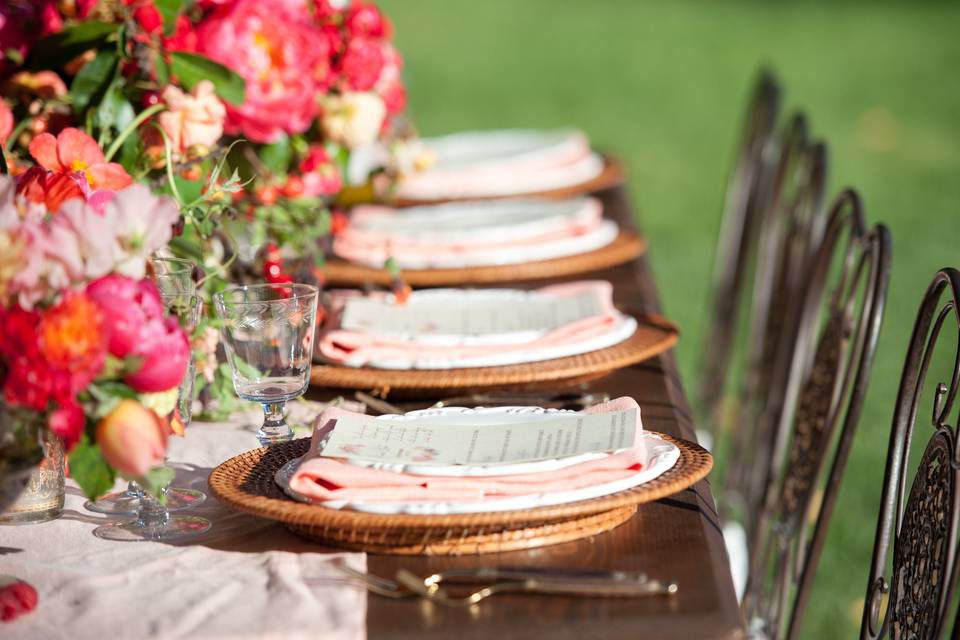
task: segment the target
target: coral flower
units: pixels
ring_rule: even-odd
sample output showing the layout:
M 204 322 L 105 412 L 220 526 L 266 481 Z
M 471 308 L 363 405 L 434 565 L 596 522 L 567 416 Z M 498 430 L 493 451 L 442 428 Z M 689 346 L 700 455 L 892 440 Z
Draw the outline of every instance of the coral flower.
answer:
M 18 182 L 18 191 L 34 202 L 44 202 L 49 211 L 56 211 L 65 200 L 81 196 L 90 201 L 105 202 L 101 193 L 119 190 L 131 185 L 132 179 L 120 164 L 106 162 L 103 154 L 96 142 L 84 132 L 74 128 L 66 128 L 56 137 L 48 133 L 39 134 L 31 142 L 29 148 L 30 154 L 40 166 L 24 174 Z
M 222 5 L 197 26 L 198 52 L 235 70 L 246 82 L 246 95 L 244 103 L 238 107 L 227 105 L 226 131 L 231 134 L 239 134 L 254 142 L 273 142 L 284 133 L 301 133 L 307 130 L 317 114 L 316 96 L 330 80 L 329 60 L 330 44 L 326 33 L 312 21 L 303 1 L 261 2 L 254 0 L 241 0 Z
M 106 461 L 126 478 L 133 479 L 142 477 L 150 470 L 163 464 L 167 443 L 167 432 L 162 420 L 152 411 L 134 400 L 125 399 L 119 402 L 99 423 L 96 430 L 96 440 Z
M 87 386 L 102 370 L 106 353 L 107 336 L 104 330 L 102 315 L 98 305 L 84 294 L 71 292 L 58 304 L 43 313 L 39 329 L 39 342 L 41 354 L 53 368 L 69 372 L 73 391 L 78 392 Z

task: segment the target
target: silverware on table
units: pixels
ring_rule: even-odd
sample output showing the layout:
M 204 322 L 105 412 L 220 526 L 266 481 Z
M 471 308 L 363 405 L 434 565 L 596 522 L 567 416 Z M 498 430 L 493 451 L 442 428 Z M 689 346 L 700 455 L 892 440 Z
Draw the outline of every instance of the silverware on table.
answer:
M 627 597 L 670 596 L 679 591 L 676 583 L 650 579 L 643 573 L 615 571 L 588 571 L 584 570 L 526 567 L 490 567 L 471 569 L 454 569 L 434 574 L 423 579 L 404 569 L 398 570 L 395 581 L 357 570 L 339 561 L 336 565 L 346 574 L 362 582 L 370 592 L 392 598 L 404 598 L 417 596 L 445 606 L 460 607 L 471 606 L 495 594 L 514 592 L 595 597 Z M 461 595 L 452 595 L 447 584 L 480 584 L 485 585 Z

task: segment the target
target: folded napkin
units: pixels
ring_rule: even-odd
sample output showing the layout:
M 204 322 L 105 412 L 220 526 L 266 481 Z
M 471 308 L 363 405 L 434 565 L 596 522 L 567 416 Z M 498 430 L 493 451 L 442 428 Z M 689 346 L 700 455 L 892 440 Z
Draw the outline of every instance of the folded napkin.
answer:
M 424 200 L 516 195 L 572 186 L 591 180 L 603 171 L 603 159 L 591 151 L 587 137 L 581 131 L 506 131 L 468 132 L 424 140 L 424 144 L 435 153 L 436 162 L 431 169 L 405 176 L 398 188 L 398 197 Z
M 600 313 L 564 325 L 526 341 L 506 341 L 498 344 L 495 339 L 484 340 L 482 344 L 468 340 L 455 344 L 432 344 L 413 336 L 392 336 L 340 328 L 337 323 L 345 301 L 344 297 L 333 296 L 332 327 L 323 331 L 318 340 L 318 353 L 330 361 L 356 367 L 435 369 L 478 367 L 545 360 L 597 350 L 623 341 L 635 332 L 636 320 L 617 311 L 612 302 L 612 285 L 605 281 L 583 281 L 543 287 L 537 291 L 543 295 L 571 296 L 594 292 L 600 305 Z
M 603 220 L 601 202 L 591 198 L 553 203 L 522 201 L 487 205 L 487 210 L 479 203 L 461 203 L 416 207 L 413 213 L 382 207 L 366 207 L 354 212 L 349 226 L 335 237 L 333 249 L 337 255 L 350 261 L 378 267 L 391 257 L 403 268 L 459 268 L 475 266 L 511 264 L 568 256 L 597 249 L 613 241 L 619 230 L 614 222 Z M 549 215 L 557 209 L 557 205 L 568 205 L 564 215 Z M 543 215 L 538 218 L 530 215 L 543 206 Z M 411 222 L 416 222 L 416 232 L 411 232 Z M 482 224 L 485 217 L 490 217 L 489 224 Z M 467 215 L 470 219 L 456 222 Z
M 588 414 L 637 409 L 635 446 L 600 458 L 546 472 L 482 477 L 447 477 L 415 475 L 357 466 L 336 458 L 315 457 L 303 461 L 290 481 L 293 490 L 316 501 L 343 501 L 365 503 L 474 501 L 524 495 L 566 491 L 599 485 L 630 477 L 642 470 L 645 458 L 639 407 L 632 398 L 622 397 L 587 409 Z M 319 417 L 311 444 L 311 452 L 317 452 L 322 434 L 330 427 L 330 421 L 351 414 L 340 409 L 330 408 Z

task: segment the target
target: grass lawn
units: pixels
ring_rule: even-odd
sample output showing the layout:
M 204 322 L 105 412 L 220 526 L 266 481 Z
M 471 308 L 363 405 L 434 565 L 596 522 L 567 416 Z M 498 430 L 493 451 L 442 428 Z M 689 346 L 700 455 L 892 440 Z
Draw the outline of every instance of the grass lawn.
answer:
M 807 620 L 804 638 L 854 638 L 859 619 L 875 525 L 892 407 L 906 345 L 921 292 L 938 267 L 960 263 L 960 4 L 816 2 L 669 2 L 518 0 L 457 1 L 381 0 L 396 25 L 398 43 L 406 57 L 412 115 L 424 135 L 472 128 L 581 126 L 599 147 L 620 153 L 629 166 L 631 191 L 646 233 L 666 310 L 685 330 L 677 352 L 685 378 L 691 384 L 706 317 L 706 295 L 725 182 L 746 96 L 758 65 L 766 63 L 778 72 L 787 90 L 788 107 L 808 110 L 815 133 L 830 143 L 830 194 L 849 184 L 862 191 L 870 222 L 882 221 L 891 228 L 894 241 L 893 275 L 887 312 L 869 395 Z

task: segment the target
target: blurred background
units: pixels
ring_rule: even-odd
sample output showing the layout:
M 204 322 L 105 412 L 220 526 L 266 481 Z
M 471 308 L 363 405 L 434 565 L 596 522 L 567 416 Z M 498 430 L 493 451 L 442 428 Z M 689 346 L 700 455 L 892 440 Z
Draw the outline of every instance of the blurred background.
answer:
M 707 291 L 725 186 L 747 97 L 758 68 L 765 64 L 778 74 L 785 88 L 787 111 L 801 107 L 809 113 L 813 133 L 830 145 L 830 199 L 842 186 L 854 185 L 864 197 L 869 223 L 882 221 L 891 228 L 894 244 L 893 271 L 886 316 L 866 404 L 802 636 L 812 638 L 851 638 L 857 634 L 874 534 L 893 404 L 916 307 L 936 269 L 960 264 L 960 2 L 693 2 L 510 0 L 461 1 L 382 0 L 383 9 L 394 20 L 398 44 L 405 57 L 412 116 L 423 135 L 482 128 L 578 126 L 587 132 L 597 147 L 620 155 L 629 169 L 629 186 L 642 229 L 650 240 L 650 256 L 667 313 L 684 331 L 677 352 L 688 393 L 692 387 L 707 314 Z

